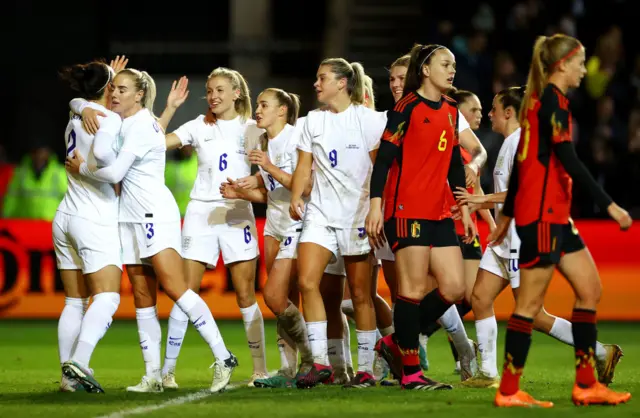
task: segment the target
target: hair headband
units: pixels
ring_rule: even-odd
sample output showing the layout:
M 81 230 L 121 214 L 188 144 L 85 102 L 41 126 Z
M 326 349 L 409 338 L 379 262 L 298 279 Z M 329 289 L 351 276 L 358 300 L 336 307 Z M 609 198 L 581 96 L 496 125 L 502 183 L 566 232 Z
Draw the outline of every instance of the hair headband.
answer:
M 581 44 L 580 44 L 570 51 L 563 57 L 557 61 L 550 65 L 550 69 L 553 69 L 559 65 L 563 62 L 570 58 L 583 48 Z
M 102 92 L 109 84 L 113 79 L 115 75 L 115 71 L 113 70 L 111 66 L 105 64 L 108 69 L 109 75 L 108 79 L 105 84 L 106 85 L 102 86 L 100 90 L 98 90 L 98 92 Z
M 439 45 L 430 52 L 422 61 L 418 68 L 418 73 L 420 73 L 422 67 L 431 55 L 438 50 L 441 49 L 445 48 L 444 46 L 440 45 Z

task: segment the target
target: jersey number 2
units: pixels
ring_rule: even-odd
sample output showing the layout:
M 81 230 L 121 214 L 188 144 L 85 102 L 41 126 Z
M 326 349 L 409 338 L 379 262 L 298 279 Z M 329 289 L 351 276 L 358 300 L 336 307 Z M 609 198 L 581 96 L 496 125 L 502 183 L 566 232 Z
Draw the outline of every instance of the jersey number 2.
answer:
M 67 146 L 67 155 L 70 156 L 75 149 L 76 147 L 76 134 L 74 130 L 72 130 L 69 135 L 68 137 Z
M 275 188 L 275 183 L 274 179 L 271 174 L 268 174 L 267 177 L 268 178 L 270 191 L 273 191 Z

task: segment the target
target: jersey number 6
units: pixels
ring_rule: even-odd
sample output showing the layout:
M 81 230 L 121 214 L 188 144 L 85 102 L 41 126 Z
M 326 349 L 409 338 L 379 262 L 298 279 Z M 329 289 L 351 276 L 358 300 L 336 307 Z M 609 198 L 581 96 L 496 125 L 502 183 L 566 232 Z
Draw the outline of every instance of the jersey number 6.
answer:
M 443 130 L 439 140 L 437 148 L 438 148 L 438 150 L 442 152 L 446 150 L 447 146 L 446 130 Z
M 225 153 L 221 155 L 219 161 L 219 169 L 220 171 L 224 171 L 227 167 L 227 161 L 226 159 L 228 155 Z

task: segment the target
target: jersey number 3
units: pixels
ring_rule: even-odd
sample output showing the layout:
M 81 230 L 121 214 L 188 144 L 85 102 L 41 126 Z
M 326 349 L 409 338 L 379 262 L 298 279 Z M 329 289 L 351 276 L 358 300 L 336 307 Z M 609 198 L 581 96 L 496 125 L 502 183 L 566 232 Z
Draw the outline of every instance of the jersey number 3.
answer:
M 517 155 L 518 162 L 524 161 L 527 157 L 530 138 L 530 125 L 529 121 L 525 119 L 525 120 L 522 124 L 522 126 L 524 133 L 522 144 L 522 147 L 520 151 Z

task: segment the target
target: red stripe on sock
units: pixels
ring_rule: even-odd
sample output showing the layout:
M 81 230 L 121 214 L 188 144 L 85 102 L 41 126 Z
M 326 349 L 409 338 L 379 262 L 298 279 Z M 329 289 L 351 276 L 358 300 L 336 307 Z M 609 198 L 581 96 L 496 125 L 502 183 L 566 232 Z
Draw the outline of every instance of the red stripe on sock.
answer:
M 578 309 L 574 309 L 572 315 L 571 321 L 574 322 L 591 323 L 596 324 L 596 311 Z

